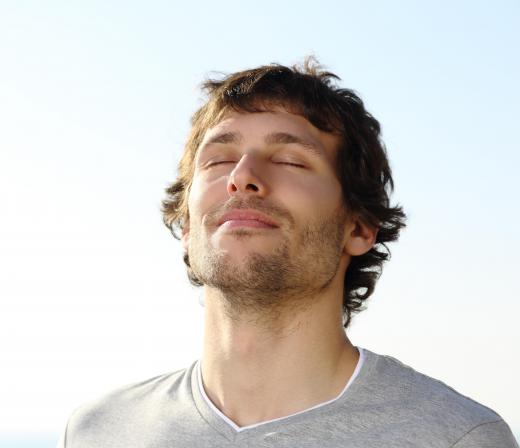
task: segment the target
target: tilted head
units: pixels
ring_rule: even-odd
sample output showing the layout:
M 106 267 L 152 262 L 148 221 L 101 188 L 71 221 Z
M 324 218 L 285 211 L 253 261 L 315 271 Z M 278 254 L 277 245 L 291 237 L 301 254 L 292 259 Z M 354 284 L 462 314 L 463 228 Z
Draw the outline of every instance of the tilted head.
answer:
M 167 197 L 163 202 L 163 221 L 177 239 L 189 220 L 188 199 L 194 173 L 197 151 L 207 131 L 216 125 L 230 112 L 246 113 L 267 112 L 281 109 L 303 117 L 319 130 L 339 136 L 340 145 L 337 151 L 337 177 L 341 184 L 345 210 L 350 215 L 354 215 L 365 224 L 378 230 L 374 246 L 366 253 L 352 258 L 345 275 L 343 300 L 344 326 L 348 326 L 354 313 L 363 310 L 363 302 L 372 294 L 384 262 L 391 256 L 386 243 L 397 240 L 400 230 L 404 225 L 405 215 L 400 206 L 391 206 L 389 197 L 393 187 L 393 181 L 384 145 L 380 138 L 380 126 L 377 120 L 366 111 L 360 98 L 351 90 L 338 87 L 335 83 L 339 78 L 332 73 L 322 70 L 313 58 L 308 58 L 302 66 L 289 67 L 273 64 L 235 73 L 218 80 L 209 80 L 202 85 L 209 99 L 192 117 L 192 127 L 178 169 L 178 178 L 166 189 Z M 184 257 L 190 280 L 194 285 L 202 285 L 190 266 L 187 252 Z

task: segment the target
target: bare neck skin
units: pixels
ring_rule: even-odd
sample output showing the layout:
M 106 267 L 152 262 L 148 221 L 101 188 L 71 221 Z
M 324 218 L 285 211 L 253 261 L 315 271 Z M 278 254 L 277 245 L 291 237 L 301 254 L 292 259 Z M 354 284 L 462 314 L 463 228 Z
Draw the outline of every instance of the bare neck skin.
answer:
M 202 375 L 204 388 L 208 396 L 218 409 L 239 426 L 245 426 L 290 415 L 335 398 L 341 393 L 354 371 L 359 358 L 359 353 L 346 336 L 341 319 L 341 297 L 337 294 L 343 288 L 333 285 L 306 309 L 296 312 L 289 310 L 279 319 L 277 331 L 253 322 L 250 315 L 239 319 L 231 319 L 226 313 L 220 292 L 205 287 L 205 326 L 202 365 Z

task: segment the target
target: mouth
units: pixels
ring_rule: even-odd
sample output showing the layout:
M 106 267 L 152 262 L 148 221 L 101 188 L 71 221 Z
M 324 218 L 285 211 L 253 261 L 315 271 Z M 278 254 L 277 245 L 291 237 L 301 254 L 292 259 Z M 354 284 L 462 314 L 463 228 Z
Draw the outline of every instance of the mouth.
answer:
M 245 228 L 243 227 L 252 228 L 259 228 L 272 229 L 277 228 L 256 220 L 230 220 L 223 223 L 220 227 L 225 229 L 240 228 Z
M 255 210 L 250 209 L 242 210 L 237 209 L 226 213 L 220 217 L 217 223 L 218 227 L 229 228 L 245 227 L 252 228 L 262 228 L 269 229 L 278 228 L 279 224 L 273 219 Z

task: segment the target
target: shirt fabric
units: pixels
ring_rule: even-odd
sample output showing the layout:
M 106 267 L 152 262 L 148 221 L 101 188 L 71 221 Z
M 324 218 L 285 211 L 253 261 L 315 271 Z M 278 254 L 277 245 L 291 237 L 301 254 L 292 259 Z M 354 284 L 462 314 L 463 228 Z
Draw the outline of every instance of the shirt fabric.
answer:
M 378 354 L 359 347 L 360 357 L 355 370 L 341 394 L 334 399 L 288 416 L 243 427 L 239 427 L 216 408 L 206 395 L 201 381 L 200 362 L 196 361 L 190 367 L 121 388 L 93 402 L 85 404 L 73 412 L 58 448 L 132 448 L 223 447 L 374 448 L 519 448 L 509 427 L 499 415 L 489 408 L 459 393 L 442 382 L 421 373 L 390 356 Z

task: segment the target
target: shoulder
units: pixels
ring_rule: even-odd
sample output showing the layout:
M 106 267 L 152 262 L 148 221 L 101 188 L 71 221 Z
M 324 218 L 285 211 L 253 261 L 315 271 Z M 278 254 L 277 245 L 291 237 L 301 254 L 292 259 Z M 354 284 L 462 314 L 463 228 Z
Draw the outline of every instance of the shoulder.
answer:
M 500 419 L 500 415 L 490 408 L 459 392 L 452 387 L 441 381 L 416 370 L 410 366 L 391 356 L 368 352 L 375 358 L 374 369 L 379 381 L 386 384 L 389 391 L 399 397 L 405 402 L 421 404 L 424 409 L 428 409 L 432 412 L 448 412 L 456 415 L 460 423 L 474 424 L 496 421 Z
M 128 384 L 113 390 L 95 399 L 85 403 L 74 410 L 69 419 L 66 431 L 66 440 L 72 440 L 97 438 L 100 434 L 119 433 L 126 432 L 131 433 L 147 420 L 155 418 L 158 411 L 164 407 L 165 403 L 170 403 L 181 395 L 186 395 L 189 390 L 189 373 L 193 367 L 191 367 L 156 376 L 143 381 Z M 87 444 L 83 446 L 91 446 Z
M 444 440 L 448 447 L 460 440 L 458 447 L 482 445 L 464 445 L 464 440 L 476 440 L 480 437 L 483 441 L 488 433 L 492 438 L 501 436 L 503 441 L 513 437 L 509 428 L 500 415 L 492 409 L 463 394 L 441 381 L 416 370 L 392 356 L 378 354 L 365 349 L 368 371 L 367 380 L 364 384 L 366 397 L 371 396 L 373 405 L 386 414 L 393 416 L 388 418 L 407 422 L 407 428 L 416 434 L 421 433 L 423 437 L 433 437 L 438 440 Z
M 135 405 L 143 405 L 147 401 L 153 401 L 168 393 L 175 393 L 178 388 L 180 382 L 184 379 L 187 369 L 181 369 L 176 371 L 160 375 L 141 381 L 128 384 L 115 389 L 95 399 L 85 403 L 76 410 L 74 414 L 90 414 L 105 413 L 110 411 L 115 407 L 131 403 Z

